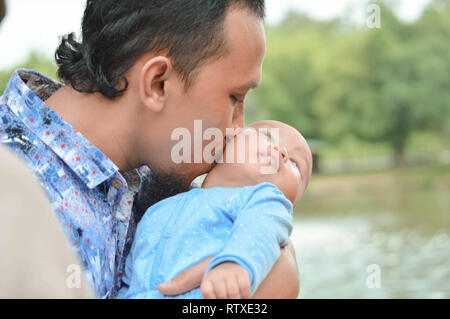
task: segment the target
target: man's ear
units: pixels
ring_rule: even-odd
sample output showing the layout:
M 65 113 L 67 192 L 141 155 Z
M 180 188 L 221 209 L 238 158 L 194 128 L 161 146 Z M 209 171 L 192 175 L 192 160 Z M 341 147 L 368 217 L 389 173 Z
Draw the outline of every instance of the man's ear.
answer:
M 165 100 L 167 99 L 167 88 L 166 82 L 169 78 L 172 72 L 172 63 L 167 57 L 161 56 L 157 56 L 147 61 L 141 70 L 140 79 L 139 92 L 141 100 L 146 107 L 155 112 L 160 112 L 163 108 L 165 104 Z

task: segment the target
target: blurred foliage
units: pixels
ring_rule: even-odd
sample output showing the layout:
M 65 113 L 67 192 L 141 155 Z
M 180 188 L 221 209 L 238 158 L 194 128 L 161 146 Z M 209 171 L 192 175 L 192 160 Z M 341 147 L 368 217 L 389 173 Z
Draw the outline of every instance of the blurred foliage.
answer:
M 401 22 L 394 14 L 392 8 L 381 1 L 381 28 L 373 29 L 349 25 L 348 21 L 338 20 L 323 22 L 314 20 L 302 14 L 289 13 L 280 25 L 267 27 L 267 54 L 265 59 L 261 86 L 249 98 L 248 121 L 254 121 L 268 117 L 289 123 L 301 131 L 306 137 L 321 138 L 334 145 L 348 145 L 348 141 L 360 141 L 356 145 L 371 144 L 382 150 L 388 149 L 395 155 L 398 164 L 402 164 L 407 144 L 411 142 L 411 136 L 439 136 L 448 142 L 450 135 L 450 29 L 450 0 L 436 0 L 431 2 L 418 20 L 412 23 Z
M 448 218 L 448 206 L 450 202 L 448 195 L 448 190 L 450 186 L 450 165 L 426 165 L 394 169 L 360 172 L 351 173 L 347 172 L 343 173 L 318 175 L 313 178 L 301 203 L 295 210 L 295 214 L 351 214 L 355 212 L 359 214 L 372 214 L 377 211 L 386 211 L 400 213 L 408 217 L 407 221 L 418 225 L 423 224 L 423 213 L 427 212 L 427 220 L 431 223 L 435 223 L 446 227 L 450 226 L 450 218 Z
M 398 165 L 402 163 L 408 147 L 421 151 L 436 151 L 450 147 L 450 41 L 450 0 L 433 0 L 416 21 L 409 24 L 400 20 L 394 15 L 395 10 L 384 2 L 380 2 L 381 12 L 381 28 L 375 29 L 350 24 L 347 17 L 330 21 L 317 21 L 305 15 L 293 12 L 289 13 L 279 25 L 267 27 L 267 52 L 264 63 L 262 84 L 249 97 L 246 103 L 246 114 L 247 122 L 270 118 L 283 121 L 297 128 L 308 138 L 318 138 L 327 141 L 325 153 L 333 157 L 375 155 L 395 153 Z M 56 79 L 56 67 L 53 61 L 37 53 L 32 53 L 25 62 L 8 70 L 0 71 L 0 93 L 4 90 L 13 71 L 19 67 L 35 70 Z
M 34 52 L 32 52 L 27 59 L 27 60 L 7 70 L 0 71 L 0 94 L 2 94 L 12 74 L 16 69 L 23 68 L 37 71 L 51 78 L 56 78 L 57 67 L 54 61 L 50 60 L 42 54 Z

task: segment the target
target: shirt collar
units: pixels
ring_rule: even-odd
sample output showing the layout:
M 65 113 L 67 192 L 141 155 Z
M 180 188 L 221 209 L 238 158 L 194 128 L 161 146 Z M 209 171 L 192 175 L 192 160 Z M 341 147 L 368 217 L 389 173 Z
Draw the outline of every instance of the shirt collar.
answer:
M 62 87 L 62 85 L 47 77 L 37 72 L 24 69 L 17 69 L 10 79 L 3 96 L 4 102 L 10 108 L 23 124 L 64 161 L 69 167 L 89 188 L 93 188 L 108 179 L 118 171 L 118 167 L 105 155 L 96 147 L 89 142 L 85 137 L 72 126 L 65 121 L 54 111 L 46 105 L 44 101 L 27 85 L 21 77 L 28 76 L 37 78 L 42 87 L 46 84 L 58 88 Z

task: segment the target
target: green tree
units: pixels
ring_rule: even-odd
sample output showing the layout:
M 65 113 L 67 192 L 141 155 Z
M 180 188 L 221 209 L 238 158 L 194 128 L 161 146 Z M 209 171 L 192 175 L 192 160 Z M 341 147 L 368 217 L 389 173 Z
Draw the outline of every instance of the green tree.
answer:
M 406 145 L 411 134 L 418 130 L 441 130 L 449 115 L 448 107 L 450 99 L 448 92 L 449 84 L 449 47 L 443 35 L 438 32 L 420 32 L 415 24 L 406 24 L 399 21 L 388 7 L 382 4 L 382 28 L 355 31 L 339 40 L 334 48 L 336 60 L 329 60 L 328 70 L 324 74 L 322 90 L 317 96 L 315 109 L 321 120 L 323 134 L 333 141 L 352 133 L 359 138 L 369 142 L 384 142 L 391 144 L 398 165 L 403 165 Z M 441 15 L 446 13 L 440 11 L 433 13 Z
M 321 135 L 320 129 L 317 117 L 313 110 L 313 101 L 320 85 L 317 76 L 320 72 L 323 56 L 326 52 L 326 44 L 327 32 L 323 32 L 327 25 L 313 21 L 305 16 L 290 13 L 281 25 L 267 28 L 267 51 L 264 63 L 262 84 L 252 95 L 254 105 L 263 110 L 261 114 L 265 117 L 285 122 L 299 129 L 305 136 L 316 137 Z M 253 112 L 252 120 L 263 119 Z M 303 29 L 298 29 L 300 24 Z
M 38 53 L 32 52 L 24 62 L 17 65 L 9 69 L 4 71 L 0 71 L 0 94 L 2 94 L 12 74 L 16 69 L 21 68 L 29 69 L 34 70 L 52 78 L 56 78 L 56 72 L 57 70 L 56 65 L 53 61 Z

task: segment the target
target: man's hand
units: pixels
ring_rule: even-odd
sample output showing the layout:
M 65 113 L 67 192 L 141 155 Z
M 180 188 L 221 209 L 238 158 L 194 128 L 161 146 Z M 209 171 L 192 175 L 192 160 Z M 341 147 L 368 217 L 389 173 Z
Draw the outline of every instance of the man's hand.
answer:
M 191 267 L 178 275 L 169 282 L 165 282 L 161 284 L 157 287 L 160 292 L 166 295 L 171 296 L 187 292 L 200 286 L 203 276 L 212 257 L 208 257 L 203 260 L 197 264 Z
M 281 249 L 281 255 L 273 267 L 268 275 L 259 286 L 252 298 L 255 299 L 293 299 L 297 298 L 300 290 L 300 284 L 295 251 L 291 240 L 289 245 Z
M 250 298 L 250 279 L 247 270 L 239 264 L 232 262 L 225 262 L 220 264 L 208 272 L 201 283 L 200 290 L 205 299 L 231 299 Z
M 268 275 L 258 288 L 252 298 L 261 299 L 267 299 L 280 298 L 285 299 L 296 298 L 299 292 L 300 287 L 295 252 L 291 241 L 288 246 L 281 249 L 281 255 Z M 212 257 L 208 257 L 175 277 L 175 278 L 158 286 L 158 290 L 163 294 L 171 296 L 187 292 L 200 286 L 203 276 Z

